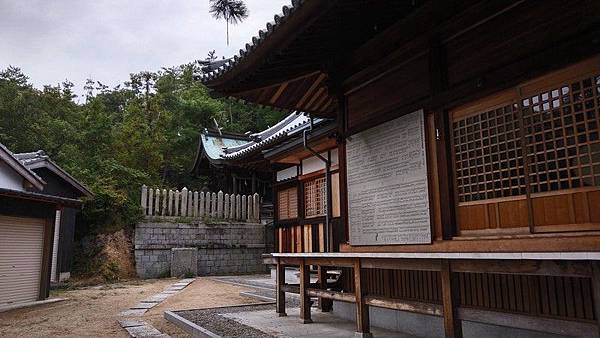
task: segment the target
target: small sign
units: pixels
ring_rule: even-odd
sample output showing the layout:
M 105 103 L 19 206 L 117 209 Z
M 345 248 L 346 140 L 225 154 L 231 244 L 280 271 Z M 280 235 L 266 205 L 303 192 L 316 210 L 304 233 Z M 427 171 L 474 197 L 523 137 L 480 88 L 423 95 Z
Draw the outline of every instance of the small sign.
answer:
M 431 243 L 431 222 L 430 218 L 426 159 L 424 111 L 420 110 L 351 136 L 347 140 L 346 146 L 347 158 L 348 216 L 350 232 L 350 245 L 417 244 Z

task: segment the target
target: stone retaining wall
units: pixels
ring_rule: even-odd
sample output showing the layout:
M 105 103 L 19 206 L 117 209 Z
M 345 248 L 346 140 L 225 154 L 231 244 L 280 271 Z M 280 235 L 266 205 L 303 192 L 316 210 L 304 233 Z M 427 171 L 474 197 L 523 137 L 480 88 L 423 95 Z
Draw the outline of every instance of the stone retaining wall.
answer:
M 266 252 L 265 241 L 265 225 L 256 223 L 229 223 L 223 222 L 205 223 L 197 220 L 185 222 L 175 218 L 169 222 L 164 220 L 156 221 L 149 220 L 136 225 L 135 236 L 135 255 L 137 276 L 141 278 L 156 278 L 170 275 L 171 263 L 171 248 L 188 247 L 198 248 L 198 275 L 217 275 L 259 273 L 266 273 L 266 267 L 262 262 L 261 255 Z

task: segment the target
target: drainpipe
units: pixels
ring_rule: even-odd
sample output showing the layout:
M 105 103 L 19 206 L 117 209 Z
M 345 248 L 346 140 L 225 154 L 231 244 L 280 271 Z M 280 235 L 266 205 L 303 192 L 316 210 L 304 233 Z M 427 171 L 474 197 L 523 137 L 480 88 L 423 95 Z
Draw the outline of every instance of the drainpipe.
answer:
M 326 191 L 326 210 L 325 217 L 326 249 L 325 247 L 326 252 L 332 252 L 333 244 L 333 233 L 330 225 L 331 211 L 330 213 L 331 208 L 330 208 L 332 201 L 331 174 L 331 162 L 329 156 L 326 158 L 317 152 L 308 145 L 308 134 L 312 133 L 313 127 L 313 118 L 308 114 L 310 123 L 309 129 L 305 129 L 303 132 L 303 144 L 305 149 L 307 150 L 319 159 L 324 162 L 326 171 L 325 179 Z

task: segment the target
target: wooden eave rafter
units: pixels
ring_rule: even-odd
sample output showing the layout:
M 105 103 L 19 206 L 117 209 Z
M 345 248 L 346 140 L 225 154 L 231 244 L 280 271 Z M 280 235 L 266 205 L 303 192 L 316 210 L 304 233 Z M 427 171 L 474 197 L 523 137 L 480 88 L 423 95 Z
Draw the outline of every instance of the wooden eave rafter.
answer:
M 337 95 L 333 95 L 329 88 L 328 73 L 340 63 L 342 56 L 363 44 L 391 24 L 422 5 L 423 1 L 411 2 L 380 1 L 372 5 L 362 0 L 346 0 L 344 1 L 310 1 L 295 9 L 295 11 L 262 40 L 256 40 L 257 45 L 248 47 L 249 52 L 220 75 L 206 82 L 207 86 L 219 93 L 259 104 L 282 109 L 293 109 L 309 112 L 321 116 L 334 116 L 336 112 Z M 318 72 L 320 76 L 308 85 L 307 78 Z

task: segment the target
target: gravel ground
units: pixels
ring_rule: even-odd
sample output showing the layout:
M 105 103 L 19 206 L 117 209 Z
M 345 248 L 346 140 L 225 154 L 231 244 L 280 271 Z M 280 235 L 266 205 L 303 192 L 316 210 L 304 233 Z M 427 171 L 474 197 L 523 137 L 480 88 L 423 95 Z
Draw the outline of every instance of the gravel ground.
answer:
M 177 314 L 223 337 L 256 338 L 272 338 L 273 336 L 251 327 L 237 322 L 233 320 L 219 315 L 225 313 L 233 313 L 249 311 L 253 311 L 270 310 L 275 311 L 275 305 L 271 304 L 264 305 L 242 306 L 219 308 L 198 310 L 178 311 Z

